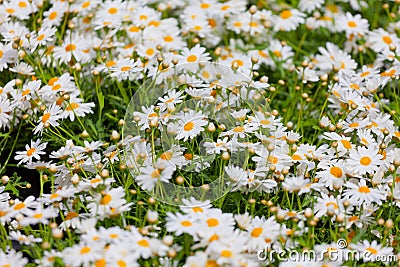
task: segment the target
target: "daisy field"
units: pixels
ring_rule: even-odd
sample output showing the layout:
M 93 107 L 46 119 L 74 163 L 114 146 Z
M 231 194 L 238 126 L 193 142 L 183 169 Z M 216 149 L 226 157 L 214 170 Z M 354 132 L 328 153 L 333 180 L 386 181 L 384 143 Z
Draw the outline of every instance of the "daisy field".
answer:
M 400 35 L 400 0 L 342 0 L 164 0 L 51 0 L 2 0 L 0 7 L 0 266 L 57 266 L 80 267 L 129 266 L 242 267 L 265 266 L 400 266 Z

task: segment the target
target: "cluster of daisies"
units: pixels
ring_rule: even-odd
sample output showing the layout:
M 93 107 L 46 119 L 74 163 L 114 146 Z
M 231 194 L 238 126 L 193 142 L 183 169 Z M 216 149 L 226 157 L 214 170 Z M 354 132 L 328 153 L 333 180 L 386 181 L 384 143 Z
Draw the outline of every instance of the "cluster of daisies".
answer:
M 400 71 L 400 24 L 399 20 L 400 0 L 376 4 L 372 1 L 348 1 L 300 0 L 290 6 L 279 1 L 209 0 L 126 1 L 74 0 L 5 0 L 0 3 L 0 127 L 2 132 L 0 172 L 3 185 L 0 189 L 0 266 L 206 266 L 331 266 L 360 265 L 365 263 L 395 265 L 400 251 L 398 232 L 400 200 L 400 145 L 398 82 Z M 357 253 L 363 257 L 334 259 L 326 252 L 322 258 L 284 259 L 274 256 L 264 258 L 259 255 L 282 250 Z M 26 198 L 19 197 L 18 191 L 21 187 L 30 188 L 30 183 L 21 183 L 17 175 L 5 174 L 13 159 L 18 167 L 31 169 L 38 174 L 40 189 Z M 346 240 L 345 246 L 338 245 L 337 240 Z

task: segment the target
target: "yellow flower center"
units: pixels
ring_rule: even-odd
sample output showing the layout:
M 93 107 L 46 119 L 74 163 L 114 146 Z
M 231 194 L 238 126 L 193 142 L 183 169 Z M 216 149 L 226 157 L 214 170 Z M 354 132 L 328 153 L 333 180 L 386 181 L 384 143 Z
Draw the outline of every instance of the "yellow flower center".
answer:
M 174 40 L 172 36 L 168 35 L 163 38 L 165 42 L 172 42 Z
M 269 156 L 268 161 L 273 164 L 279 163 L 277 162 L 279 161 L 277 157 L 273 156 Z
M 206 220 L 208 226 L 211 227 L 215 227 L 219 225 L 219 221 L 217 219 L 213 218 L 209 218 L 208 220 L 207 218 L 207 222 Z
M 190 62 L 195 62 L 197 60 L 197 56 L 195 55 L 190 55 L 187 57 L 187 61 Z
M 372 161 L 371 160 L 370 158 L 365 156 L 366 157 L 362 157 L 360 160 L 360 162 L 363 166 L 367 166 L 370 165 Z
M 46 123 L 49 119 L 51 115 L 50 113 L 45 113 L 42 117 L 42 123 Z
M 334 202 L 328 202 L 327 204 L 326 202 L 326 207 L 333 206 L 335 210 L 338 209 L 338 205 Z
M 160 171 L 161 170 L 157 169 L 155 170 L 151 173 L 151 177 L 155 179 L 160 177 L 161 175 Z
M 95 262 L 95 267 L 105 267 L 106 265 L 106 260 L 104 259 L 100 259 Z
M 233 257 L 231 256 L 233 255 L 232 252 L 230 250 L 222 250 L 221 252 L 221 256 L 227 258 Z
M 32 154 L 37 150 L 35 148 L 31 148 L 27 150 L 27 156 L 32 156 Z
M 189 227 L 193 225 L 192 224 L 189 220 L 185 220 L 181 222 L 181 225 L 185 227 Z
M 42 218 L 43 216 L 43 214 L 41 213 L 36 213 L 38 214 L 34 214 L 33 217 L 33 218 L 38 219 Z
M 42 41 L 44 39 L 45 35 L 43 34 L 42 34 L 38 36 L 37 39 L 38 41 Z
M 256 227 L 258 228 L 254 228 L 251 233 L 251 236 L 255 238 L 259 237 L 262 233 L 263 231 L 264 230 L 260 227 Z
M 75 103 L 70 103 L 66 109 L 68 111 L 74 110 L 75 109 L 79 107 L 79 104 Z
M 330 168 L 330 174 L 333 176 L 337 178 L 341 178 L 343 174 L 343 172 L 341 168 L 336 166 L 334 166 Z
M 353 28 L 357 27 L 357 26 L 356 22 L 352 21 L 350 21 L 346 24 L 350 27 Z
M 392 39 L 388 36 L 383 36 L 382 38 L 383 42 L 384 42 L 389 45 L 390 44 L 392 43 Z
M 140 240 L 136 243 L 139 243 L 137 244 L 143 247 L 149 247 L 150 245 L 148 241 L 144 239 Z
M 121 71 L 125 71 L 123 72 L 128 71 L 132 68 L 129 66 L 123 66 L 122 68 L 121 66 Z
M 365 250 L 371 253 L 372 254 L 377 254 L 378 252 L 375 248 L 369 247 Z
M 111 195 L 107 194 L 106 194 L 101 198 L 100 203 L 102 205 L 107 205 L 112 199 Z
M 82 6 L 83 9 L 88 8 L 90 5 L 90 1 L 87 1 L 83 3 Z
M 58 15 L 58 13 L 54 11 L 55 12 L 53 12 L 49 15 L 49 19 L 52 20 L 56 19 Z
M 18 3 L 18 6 L 22 8 L 26 8 L 27 6 L 28 5 L 24 2 L 22 1 Z
M 292 17 L 293 14 L 292 13 L 290 10 L 285 10 L 280 13 L 280 17 L 283 19 L 287 19 L 291 17 Z
M 68 52 L 76 50 L 76 45 L 72 44 L 68 44 L 65 48 L 65 51 Z
M 363 193 L 369 193 L 370 191 L 370 189 L 366 186 L 362 186 L 358 188 L 358 192 Z
M 190 131 L 194 129 L 194 123 L 192 122 L 188 122 L 184 125 L 183 129 L 186 131 Z
M 154 49 L 152 48 L 148 48 L 145 53 L 149 56 L 153 55 L 154 53 Z
M 86 254 L 90 252 L 92 250 L 88 247 L 87 246 L 83 247 L 80 251 L 81 256 L 82 254 Z
M 20 210 L 26 207 L 26 205 L 22 202 L 20 203 L 19 203 L 14 206 L 14 210 Z
M 351 149 L 352 148 L 351 143 L 347 140 L 340 140 L 343 145 L 346 149 Z
M 77 217 L 78 217 L 78 213 L 74 212 L 70 212 L 66 215 L 65 220 L 69 220 L 74 218 Z
M 109 9 L 108 12 L 108 13 L 112 14 L 116 14 L 118 11 L 118 9 L 114 7 L 113 7 Z

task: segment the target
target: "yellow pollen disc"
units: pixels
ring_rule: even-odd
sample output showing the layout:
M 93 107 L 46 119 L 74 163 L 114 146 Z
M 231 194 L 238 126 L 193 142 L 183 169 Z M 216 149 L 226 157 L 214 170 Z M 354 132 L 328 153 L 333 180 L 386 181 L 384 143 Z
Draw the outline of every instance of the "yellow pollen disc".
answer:
M 14 206 L 14 210 L 20 210 L 26 207 L 26 205 L 22 202 L 23 203 L 19 203 Z
M 187 61 L 190 62 L 195 62 L 197 60 L 197 56 L 195 55 L 190 55 L 187 57 Z
M 106 194 L 101 198 L 100 203 L 102 205 L 107 205 L 112 199 L 111 195 L 107 194 Z
M 202 27 L 199 25 L 195 25 L 194 28 L 194 30 L 198 31 L 202 30 Z
M 37 39 L 38 41 L 42 41 L 44 39 L 45 35 L 43 34 L 42 34 L 38 36 Z
M 389 45 L 392 43 L 392 39 L 388 36 L 383 36 L 382 38 L 383 42 Z
M 349 218 L 349 222 L 353 222 L 358 220 L 359 219 L 358 216 L 354 216 L 356 215 L 352 216 Z
M 60 196 L 58 195 L 60 194 L 54 193 L 50 195 L 50 199 L 54 199 Z
M 271 156 L 269 156 L 268 161 L 273 164 L 279 163 L 277 162 L 279 161 L 277 157 Z
M 193 212 L 198 213 L 202 213 L 204 210 L 200 207 L 194 207 L 192 208 Z
M 363 193 L 369 193 L 370 191 L 370 189 L 366 186 L 362 186 L 358 188 L 358 192 Z
M 351 143 L 347 140 L 340 140 L 343 145 L 346 149 L 351 149 L 352 147 Z
M 171 160 L 173 155 L 172 152 L 168 151 L 166 152 L 164 152 L 161 156 L 160 158 L 164 160 Z
M 28 5 L 24 2 L 22 1 L 18 3 L 18 6 L 22 8 L 26 8 L 27 6 Z
M 237 60 L 232 61 L 232 64 L 236 64 L 235 63 L 239 66 L 243 66 L 244 64 L 245 63 L 241 60 L 237 59 Z
M 238 21 L 237 21 L 232 24 L 236 27 L 241 27 L 242 26 L 242 22 Z
M 24 96 L 30 93 L 30 91 L 31 90 L 27 89 L 22 92 L 22 96 Z
M 50 79 L 48 83 L 49 86 L 53 86 L 55 82 L 56 82 L 60 79 L 58 77 L 54 77 Z
M 280 13 L 280 17 L 283 19 L 287 19 L 291 17 L 292 17 L 292 12 L 289 10 L 285 10 Z
M 70 103 L 66 109 L 68 111 L 74 110 L 75 109 L 79 107 L 79 104 L 75 103 Z
M 38 214 L 34 214 L 33 217 L 33 218 L 38 219 L 42 218 L 43 216 L 43 214 L 41 213 L 36 213 Z
M 264 230 L 260 227 L 256 228 L 254 228 L 251 233 L 251 236 L 255 238 L 259 237 L 261 235 L 263 231 Z
M 155 170 L 151 173 L 151 177 L 155 179 L 160 177 L 161 175 L 160 171 L 161 170 L 157 169 Z
M 371 73 L 368 71 L 361 73 L 360 77 L 365 77 L 369 75 Z
M 360 160 L 360 164 L 364 165 L 362 166 L 367 166 L 371 164 L 372 160 L 368 157 L 362 157 Z
M 153 48 L 148 48 L 145 53 L 149 56 L 153 55 L 155 51 L 154 50 Z
M 228 250 L 222 250 L 221 252 L 221 256 L 227 258 L 233 257 L 232 256 L 232 252 Z
M 274 52 L 273 50 L 273 53 L 276 57 L 281 58 L 282 56 L 281 52 L 279 50 L 275 50 Z
M 258 23 L 255 21 L 253 21 L 249 23 L 249 26 L 254 28 L 258 26 Z
M 219 236 L 217 234 L 213 234 L 209 239 L 209 241 L 210 243 L 214 241 L 219 240 Z
M 337 178 L 341 178 L 343 174 L 343 172 L 341 168 L 336 166 L 334 166 L 330 168 L 330 174 L 333 176 Z
M 194 123 L 192 122 L 187 122 L 184 126 L 183 128 L 185 131 L 189 131 L 193 130 L 194 126 Z
M 189 227 L 193 225 L 192 224 L 190 221 L 186 220 L 184 221 L 183 222 L 182 220 L 181 225 L 185 227 Z
M 116 14 L 118 11 L 118 9 L 114 7 L 113 7 L 109 9 L 108 12 L 108 13 L 112 14 Z
M 107 62 L 106 63 L 107 68 L 108 67 L 111 67 L 117 64 L 116 63 L 115 61 L 109 61 Z
M 168 35 L 169 36 L 166 36 L 163 38 L 165 42 L 172 42 L 174 40 L 172 36 Z
M 65 48 L 65 51 L 68 52 L 76 50 L 76 45 L 72 44 L 68 44 Z
M 139 245 L 143 247 L 149 247 L 150 245 L 148 241 L 144 239 L 141 240 L 137 242 L 138 244 Z
M 50 113 L 45 113 L 42 117 L 42 123 L 46 123 L 49 119 L 51 115 Z
M 32 156 L 32 154 L 37 150 L 35 148 L 31 148 L 27 150 L 27 156 Z
M 359 126 L 359 123 L 358 122 L 354 122 L 348 125 L 350 126 L 348 127 L 355 128 Z
M 105 267 L 106 265 L 106 260 L 104 259 L 100 259 L 95 262 L 95 267 Z
M 129 66 L 123 66 L 122 68 L 121 66 L 121 71 L 125 71 L 123 72 L 128 71 L 132 68 Z
M 206 267 L 220 267 L 220 265 L 214 260 L 208 260 L 205 266 Z
M 326 207 L 328 207 L 332 205 L 334 208 L 334 209 L 338 209 L 338 205 L 334 202 L 328 202 L 327 204 L 326 202 Z
M 233 132 L 237 132 L 235 133 L 240 132 L 244 132 L 245 128 L 244 130 L 244 127 L 240 126 L 238 126 L 234 128 L 233 131 Z
M 221 7 L 221 10 L 225 11 L 229 9 L 231 7 L 229 5 L 225 5 Z
M 52 20 L 56 19 L 58 15 L 58 13 L 54 11 L 55 12 L 53 12 L 49 15 L 49 19 Z
M 353 28 L 357 27 L 357 26 L 356 22 L 352 21 L 350 21 L 346 24 L 350 27 Z
M 208 220 L 207 218 L 207 222 L 206 220 L 208 226 L 210 227 L 214 227 L 219 225 L 219 221 L 217 219 L 213 218 L 209 218 Z
M 140 28 L 135 26 L 133 26 L 129 28 L 129 31 L 132 32 L 139 32 L 140 30 Z
M 86 254 L 90 252 L 92 250 L 88 247 L 87 246 L 83 247 L 80 251 L 80 254 Z
M 84 9 L 89 7 L 90 5 L 90 1 L 87 1 L 83 3 L 81 7 Z
M 70 212 L 66 215 L 65 220 L 69 220 L 74 218 L 77 217 L 78 217 L 78 213 L 74 212 Z

